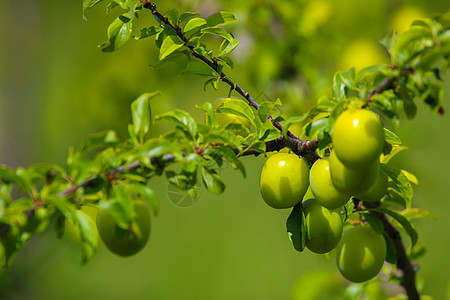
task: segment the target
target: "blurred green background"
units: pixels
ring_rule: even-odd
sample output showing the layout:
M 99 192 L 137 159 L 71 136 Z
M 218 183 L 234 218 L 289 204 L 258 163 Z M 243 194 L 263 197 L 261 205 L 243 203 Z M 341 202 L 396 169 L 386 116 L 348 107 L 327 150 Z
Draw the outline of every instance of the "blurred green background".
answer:
M 57 240 L 52 229 L 30 241 L 14 260 L 12 267 L 0 277 L 0 291 L 8 299 L 288 299 L 300 275 L 303 279 L 317 276 L 336 281 L 343 280 L 333 273 L 316 273 L 320 270 L 336 272 L 334 260 L 305 251 L 299 254 L 292 247 L 284 229 L 289 210 L 273 210 L 262 201 L 258 189 L 259 174 L 264 158 L 246 157 L 245 161 L 248 173 L 245 179 L 228 167 L 222 170 L 228 187 L 223 195 L 213 196 L 202 190 L 200 202 L 188 208 L 175 207 L 167 198 L 168 184 L 159 178 L 152 184 L 161 201 L 161 214 L 154 219 L 151 240 L 145 249 L 134 257 L 125 259 L 114 256 L 101 245 L 95 258 L 85 266 L 80 266 L 80 249 L 71 239 Z M 41 162 L 64 164 L 68 148 L 78 146 L 85 135 L 106 129 L 115 129 L 124 139 L 130 118 L 129 105 L 140 93 L 160 90 L 163 94 L 152 100 L 154 114 L 176 108 L 185 109 L 198 118 L 204 117 L 194 106 L 224 96 L 229 92 L 225 87 L 204 92 L 202 78 L 178 75 L 186 62 L 181 61 L 161 70 L 153 70 L 148 66 L 157 54 L 153 40 L 132 41 L 116 53 L 104 54 L 96 46 L 106 39 L 106 28 L 116 15 L 105 16 L 105 5 L 101 4 L 88 13 L 88 23 L 81 19 L 81 1 L 23 0 L 2 0 L 0 6 L 0 163 L 16 167 Z M 262 0 L 228 1 L 165 0 L 157 2 L 160 12 L 172 8 L 199 12 L 204 17 L 220 10 L 232 11 L 241 22 L 229 28 L 241 42 L 234 55 L 236 68 L 228 73 L 258 100 L 282 98 L 284 115 L 302 114 L 321 94 L 329 94 L 333 72 L 355 66 L 359 68 L 388 60 L 377 41 L 391 30 L 403 31 L 413 18 L 430 16 L 448 10 L 448 4 L 441 0 L 402 1 L 398 0 L 326 0 L 266 1 Z M 420 277 L 424 292 L 438 300 L 447 298 L 450 274 L 449 252 L 450 148 L 450 117 L 430 113 L 427 107 L 421 105 L 416 120 L 402 122 L 399 135 L 411 149 L 395 158 L 395 164 L 417 174 L 420 183 L 415 192 L 414 205 L 434 212 L 438 220 L 421 220 L 414 222 L 429 253 L 420 260 Z M 143 11 L 139 22 L 142 26 L 155 24 L 152 15 Z M 450 86 L 447 81 L 443 105 L 449 111 Z M 322 299 L 342 299 L 342 289 L 331 295 L 322 295 Z M 154 127 L 155 136 L 164 130 L 163 124 Z

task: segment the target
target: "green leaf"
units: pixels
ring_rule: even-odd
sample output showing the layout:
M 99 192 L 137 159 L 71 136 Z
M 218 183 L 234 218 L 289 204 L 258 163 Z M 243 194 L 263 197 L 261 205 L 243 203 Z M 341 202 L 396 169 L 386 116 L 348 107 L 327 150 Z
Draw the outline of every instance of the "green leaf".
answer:
M 231 99 L 229 100 L 224 102 L 215 110 L 219 113 L 227 113 L 240 116 L 245 118 L 253 122 L 253 121 L 255 117 L 253 112 L 249 106 L 249 105 L 244 102 L 245 101 L 235 99 Z
M 395 145 L 391 147 L 393 148 L 392 149 L 389 154 L 382 156 L 382 159 L 381 157 L 380 162 L 386 164 L 395 156 L 399 153 L 405 150 L 407 150 L 410 148 L 406 146 Z
M 334 74 L 333 81 L 333 92 L 334 96 L 337 100 L 341 100 L 345 98 L 346 94 L 345 89 L 345 85 L 343 82 L 339 72 L 338 72 Z
M 417 242 L 418 238 L 418 234 L 414 227 L 413 226 L 406 217 L 394 211 L 390 210 L 386 208 L 380 208 L 382 207 L 374 209 L 374 210 L 379 212 L 384 213 L 390 216 L 400 223 L 406 232 L 410 237 L 411 241 L 411 249 L 414 247 Z
M 143 158 L 142 159 L 162 156 L 162 155 L 170 153 L 174 154 L 178 151 L 177 147 L 172 143 L 164 140 L 155 140 L 154 139 L 146 141 L 142 148 L 139 152 L 139 156 Z
M 356 78 L 355 69 L 352 67 L 349 71 L 345 72 L 339 72 L 340 77 L 343 83 L 348 87 L 352 89 L 357 89 L 356 84 L 355 85 Z
M 384 137 L 385 141 L 391 145 L 401 145 L 402 143 L 401 139 L 394 133 L 391 131 L 385 128 L 383 128 L 384 132 Z
M 113 9 L 119 6 L 119 4 L 118 3 L 113 1 L 114 2 L 109 3 L 107 6 L 106 11 L 106 15 L 109 15 Z
M 98 246 L 99 238 L 98 232 L 95 224 L 93 220 L 86 214 L 80 210 L 77 210 L 76 214 L 76 218 L 80 233 L 80 237 L 82 249 L 82 264 L 86 263 L 93 257 Z
M 220 153 L 224 156 L 226 160 L 232 163 L 234 168 L 238 169 L 241 173 L 244 178 L 246 177 L 246 173 L 245 168 L 243 164 L 239 159 L 234 151 L 230 149 L 223 147 L 214 147 L 214 150 L 219 152 Z
M 133 211 L 133 207 L 132 200 L 129 193 L 128 194 L 124 186 L 120 185 L 114 185 L 113 188 L 115 196 L 115 202 L 119 204 L 123 210 L 126 222 L 127 223 L 131 222 Z
M 426 218 L 435 220 L 437 219 L 435 215 L 429 211 L 425 209 L 415 208 L 409 208 L 400 212 L 401 216 L 402 215 L 409 220 L 415 219 Z
M 171 20 L 173 24 L 177 25 L 178 23 L 179 18 L 179 14 L 178 14 L 177 10 L 173 9 L 170 9 L 167 13 L 168 17 L 169 15 L 169 20 Z
M 210 28 L 208 27 L 201 30 L 201 33 L 205 34 L 206 33 L 216 35 L 221 37 L 228 41 L 229 43 L 233 43 L 234 38 L 224 29 L 222 28 Z
M 225 185 L 218 174 L 211 170 L 204 168 L 202 168 L 202 176 L 203 182 L 208 191 L 214 194 L 221 194 L 224 190 L 225 189 Z
M 159 33 L 163 30 L 163 28 L 159 26 L 150 26 L 152 27 L 142 28 L 140 31 L 140 35 L 134 37 L 134 39 L 139 40 L 150 37 Z
M 416 115 L 417 111 L 417 107 L 413 100 L 413 99 L 409 98 L 403 98 L 403 107 L 406 115 L 408 119 L 413 119 Z
M 46 201 L 50 204 L 54 205 L 59 212 L 66 218 L 70 219 L 75 220 L 76 217 L 75 212 L 76 214 L 76 209 L 74 205 L 69 202 L 64 198 L 52 196 L 52 197 L 47 198 Z
M 29 190 L 31 187 L 27 181 L 23 178 L 21 176 L 17 175 L 15 171 L 11 169 L 6 166 L 1 166 L 0 164 L 0 182 L 2 182 L 10 184 L 12 183 L 17 185 L 21 190 L 24 189 Z
M 157 119 L 160 120 L 162 119 L 167 120 L 180 126 L 190 133 L 191 137 L 194 139 L 197 133 L 197 126 L 193 118 L 186 112 L 182 110 L 176 109 L 176 110 L 165 113 L 163 115 L 157 116 Z
M 385 240 L 386 244 L 386 248 L 387 252 L 386 251 L 386 256 L 385 260 L 390 263 L 392 264 L 396 264 L 397 262 L 396 253 L 396 249 L 394 244 L 392 240 L 387 233 L 383 231 L 383 236 Z
M 160 206 L 157 196 L 151 188 L 145 185 L 139 184 L 133 184 L 127 183 L 125 186 L 126 189 L 130 191 L 138 194 L 143 198 L 148 201 L 152 208 L 155 216 L 157 216 L 159 212 Z
M 324 118 L 320 118 L 308 124 L 302 128 L 302 135 L 307 135 L 305 136 L 311 137 L 318 131 L 327 129 L 329 126 L 329 118 L 327 117 L 322 117 Z
M 219 76 L 219 74 L 205 64 L 201 62 L 197 61 L 193 61 L 188 64 L 183 72 L 185 74 L 192 74 L 209 77 L 214 76 L 213 80 L 217 78 L 215 77 Z
M 241 154 L 247 151 L 255 151 L 260 153 L 264 153 L 266 150 L 266 145 L 264 142 L 260 141 L 255 141 L 257 142 L 254 142 L 248 147 L 242 150 L 240 153 Z
M 201 107 L 197 105 L 196 104 L 196 108 L 198 108 L 206 112 L 207 114 L 207 120 L 206 124 L 210 127 L 214 127 L 214 128 L 218 126 L 217 119 L 215 115 L 213 106 L 211 103 L 207 102 L 205 102 Z
M 383 225 L 382 221 L 378 218 L 368 213 L 365 213 L 363 214 L 364 218 L 367 222 L 377 234 L 382 234 L 383 230 Z
M 300 252 L 304 250 L 306 243 L 306 232 L 305 217 L 303 212 L 301 202 L 295 206 L 287 219 L 286 223 L 286 227 L 288 235 L 295 249 Z
M 228 39 L 224 39 L 220 46 L 219 51 L 219 58 L 225 59 L 223 57 L 223 56 L 231 52 L 237 47 L 240 42 L 241 41 L 233 38 L 231 41 Z M 229 63 L 226 64 L 229 65 Z M 232 68 L 231 65 L 230 67 Z
M 194 18 L 193 18 L 188 21 L 183 29 L 183 33 L 185 33 L 189 31 L 202 26 L 206 24 L 207 24 L 206 20 L 202 18 L 196 17 Z
M 265 101 L 261 103 L 257 111 L 258 113 L 259 118 L 263 124 L 267 119 L 269 115 L 275 106 L 281 106 L 281 100 L 279 99 L 278 98 L 275 102 Z
M 86 21 L 87 20 L 86 15 L 89 9 L 91 8 L 102 1 L 104 0 L 83 0 L 83 17 Z
M 405 201 L 406 206 L 408 209 L 411 205 L 411 202 L 413 194 L 413 191 L 411 183 L 401 170 L 395 167 L 386 164 L 380 163 L 380 167 L 392 180 L 394 184 L 394 189 Z
M 238 22 L 233 14 L 229 12 L 221 11 L 223 12 L 218 12 L 206 18 L 207 26 L 210 27 L 214 27 L 223 26 L 234 22 Z
M 170 35 L 165 37 L 163 41 L 160 49 L 159 58 L 160 62 L 162 60 L 175 51 L 179 49 L 184 46 L 184 44 L 183 40 L 176 35 Z
M 100 45 L 99 46 L 103 52 L 112 52 L 117 50 L 124 46 L 131 36 L 132 30 L 132 21 L 133 20 L 123 15 L 116 18 L 110 25 L 107 30 L 108 38 L 105 42 Z
M 407 61 L 409 57 L 404 53 L 407 48 L 408 44 L 415 41 L 427 38 L 432 38 L 431 31 L 426 29 L 417 27 L 418 28 L 413 28 L 400 34 L 392 48 L 392 55 L 394 63 L 397 63 L 401 64 Z
M 151 119 L 151 114 L 150 99 L 155 96 L 160 94 L 158 91 L 153 93 L 145 93 L 138 97 L 131 105 L 132 118 L 133 122 L 134 130 L 135 134 L 142 139 L 148 132 L 150 127 Z
M 194 17 L 198 16 L 198 13 L 189 12 L 185 12 L 181 14 L 179 18 L 180 23 L 183 22 L 187 21 Z
M 102 150 L 114 145 L 118 143 L 118 137 L 116 132 L 111 130 L 107 130 L 109 131 L 105 131 L 93 134 L 88 135 L 84 140 L 80 146 L 78 152 L 83 153 L 90 151 L 94 151 L 92 150 L 98 151 Z

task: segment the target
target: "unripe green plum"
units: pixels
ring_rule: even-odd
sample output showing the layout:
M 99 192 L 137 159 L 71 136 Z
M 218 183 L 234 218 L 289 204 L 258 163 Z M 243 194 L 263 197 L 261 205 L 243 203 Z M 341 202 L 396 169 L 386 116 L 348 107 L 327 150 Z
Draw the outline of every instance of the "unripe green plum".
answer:
M 377 177 L 374 184 L 365 192 L 360 194 L 356 195 L 357 199 L 367 202 L 374 202 L 378 201 L 386 194 L 388 187 L 388 176 L 380 169 Z
M 329 164 L 330 162 L 329 158 L 323 158 L 317 160 L 313 165 L 310 171 L 310 187 L 315 199 L 323 206 L 329 209 L 335 209 L 343 205 L 348 201 L 350 197 L 340 192 L 335 188 L 331 179 L 330 170 Z
M 378 159 L 368 166 L 366 168 L 352 169 L 349 168 L 340 161 L 336 155 L 335 151 L 332 151 L 330 157 L 330 172 L 332 181 L 335 188 L 342 193 L 350 196 L 354 196 L 358 194 L 366 192 L 374 183 L 377 177 L 379 169 L 379 161 Z
M 146 244 L 150 235 L 151 225 L 149 209 L 143 201 L 138 200 L 133 202 L 134 210 L 134 215 L 131 223 L 128 229 L 126 230 L 120 227 L 116 224 L 113 216 L 108 211 L 102 210 L 98 213 L 97 222 L 98 229 L 100 236 L 104 243 L 110 251 L 120 256 L 130 256 L 140 251 Z
M 309 199 L 303 203 L 303 211 L 305 215 L 306 233 L 306 247 L 311 251 L 320 254 L 326 253 L 335 248 L 341 239 L 343 228 L 343 223 L 341 214 L 339 209 L 330 210 L 324 207 L 315 199 Z
M 377 233 L 370 227 L 355 227 L 345 232 L 337 248 L 336 259 L 337 265 L 340 272 L 347 280 L 354 282 L 363 282 L 369 280 L 377 275 L 381 269 L 386 256 L 386 244 L 383 235 Z
M 378 114 L 366 109 L 348 109 L 340 114 L 335 123 L 333 128 L 332 135 L 333 146 L 337 156 L 342 163 L 348 168 L 366 168 L 372 164 L 381 154 L 384 144 L 384 135 L 383 126 Z
M 303 198 L 309 185 L 309 170 L 308 163 L 303 159 L 294 154 L 282 153 L 278 153 L 267 159 L 262 170 L 260 180 L 260 191 L 263 199 L 271 207 L 279 209 L 292 207 L 299 203 Z

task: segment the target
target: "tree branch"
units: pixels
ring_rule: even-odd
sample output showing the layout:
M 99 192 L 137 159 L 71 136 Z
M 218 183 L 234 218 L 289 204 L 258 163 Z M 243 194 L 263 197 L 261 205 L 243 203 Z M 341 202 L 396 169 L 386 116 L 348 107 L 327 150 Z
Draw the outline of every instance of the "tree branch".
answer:
M 187 47 L 190 49 L 191 55 L 202 61 L 212 69 L 218 73 L 219 73 L 219 67 L 217 63 L 200 54 L 195 51 L 195 47 L 187 45 L 188 40 L 183 33 L 180 28 L 171 24 L 169 20 L 165 17 L 156 9 L 156 5 L 149 0 L 143 2 L 143 6 L 148 9 L 159 19 L 165 24 L 170 27 L 176 32 L 178 37 L 182 39 Z M 220 80 L 230 86 L 230 88 L 234 90 L 247 100 L 249 106 L 253 107 L 258 110 L 259 104 L 252 98 L 250 94 L 237 84 L 231 81 L 227 75 L 223 72 L 220 72 Z M 306 151 L 313 153 L 317 148 L 318 143 L 314 142 L 314 143 L 307 141 L 306 142 L 299 139 L 299 137 L 295 135 L 291 132 L 287 130 L 287 139 L 290 138 L 298 141 L 299 144 L 308 143 L 308 146 L 302 145 L 298 147 L 299 151 L 294 151 L 295 153 L 299 152 L 303 153 Z M 281 133 L 283 130 L 283 126 L 279 122 L 275 122 L 273 117 L 269 114 L 268 118 Z M 288 140 L 288 144 L 292 142 Z M 314 148 L 313 146 L 317 146 Z
M 384 231 L 389 235 L 393 242 L 396 250 L 397 266 L 398 269 L 402 270 L 403 276 L 401 284 L 405 290 L 409 300 L 420 300 L 420 297 L 416 287 L 415 273 L 416 273 L 406 253 L 400 234 L 394 226 L 389 222 L 384 214 L 374 211 L 370 213 L 382 221 L 384 227 Z

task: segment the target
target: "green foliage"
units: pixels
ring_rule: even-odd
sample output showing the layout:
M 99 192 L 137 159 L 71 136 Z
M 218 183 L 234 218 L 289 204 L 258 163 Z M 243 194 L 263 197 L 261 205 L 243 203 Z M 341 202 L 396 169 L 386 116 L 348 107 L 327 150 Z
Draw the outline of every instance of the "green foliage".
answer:
M 424 102 L 433 111 L 442 112 L 442 81 L 440 75 L 448 69 L 450 53 L 450 34 L 445 17 L 416 21 L 410 29 L 400 34 L 392 34 L 380 41 L 389 55 L 390 63 L 371 66 L 358 71 L 354 68 L 334 74 L 331 90 L 334 96 L 323 96 L 304 114 L 285 119 L 279 116 L 273 120 L 282 100 L 262 102 L 257 106 L 246 92 L 239 91 L 235 82 L 222 71 L 235 65 L 229 55 L 241 42 L 223 27 L 237 21 L 232 13 L 222 11 L 205 18 L 191 12 L 179 13 L 172 9 L 162 16 L 149 2 L 134 0 L 115 0 L 107 4 L 107 13 L 112 13 L 117 7 L 123 10 L 107 28 L 107 40 L 99 46 L 103 52 L 117 51 L 130 40 L 138 14 L 150 9 L 158 24 L 142 28 L 134 38 L 138 41 L 153 37 L 159 52 L 151 66 L 158 69 L 181 57 L 187 57 L 183 73 L 205 77 L 204 89 L 210 85 L 217 90 L 219 84 L 225 83 L 244 97 L 246 101 L 232 99 L 215 108 L 208 101 L 196 107 L 205 113 L 205 122 L 198 122 L 185 110 L 177 109 L 155 116 L 154 122 L 169 122 L 173 129 L 157 137 L 151 137 L 153 120 L 150 100 L 160 92 L 142 94 L 131 105 L 132 122 L 128 127 L 128 137 L 121 141 L 113 130 L 88 136 L 79 148 L 69 150 L 65 169 L 54 165 L 35 165 L 25 169 L 0 166 L 0 257 L 4 256 L 4 265 L 9 265 L 13 257 L 31 237 L 46 230 L 53 216 L 57 237 L 64 236 L 66 218 L 78 228 L 83 264 L 92 259 L 98 246 L 98 232 L 92 218 L 81 210 L 86 206 L 94 206 L 110 213 L 118 227 L 126 230 L 130 228 L 134 200 L 143 199 L 149 203 L 157 216 L 161 204 L 151 187 L 154 176 L 163 176 L 171 184 L 195 198 L 200 184 L 213 194 L 222 194 L 227 187 L 219 171 L 226 161 L 245 177 L 246 171 L 242 160 L 242 156 L 266 154 L 269 143 L 281 138 L 288 143 L 289 127 L 294 124 L 301 124 L 300 140 L 318 139 L 317 148 L 299 154 L 328 156 L 333 143 L 331 138 L 335 121 L 341 112 L 349 108 L 365 108 L 375 111 L 384 118 L 384 145 L 381 168 L 390 178 L 388 193 L 381 199 L 378 207 L 353 208 L 351 204 L 346 205 L 349 223 L 357 220 L 367 223 L 378 233 L 383 233 L 387 247 L 386 262 L 396 264 L 396 248 L 391 238 L 384 231 L 383 222 L 370 212 L 377 212 L 390 217 L 389 221 L 406 232 L 411 240 L 410 257 L 418 257 L 426 251 L 420 245 L 418 234 L 410 220 L 417 218 L 434 218 L 427 210 L 412 208 L 413 186 L 417 181 L 414 175 L 389 164 L 391 158 L 406 148 L 396 133 L 402 115 L 411 120 L 416 116 L 418 101 Z M 300 252 L 304 250 L 306 229 L 304 212 L 301 203 L 294 207 L 286 222 L 287 231 L 295 249 Z M 243 118 L 250 124 L 245 133 L 220 126 L 216 114 L 227 114 Z M 351 285 L 345 292 L 346 299 L 357 299 L 363 292 L 365 285 Z M 83 18 L 88 11 L 103 0 L 83 0 Z M 296 145 L 288 145 L 289 150 L 298 154 L 301 141 L 294 138 Z M 207 36 L 213 36 L 220 46 L 209 45 Z M 280 151 L 283 147 L 269 151 Z

